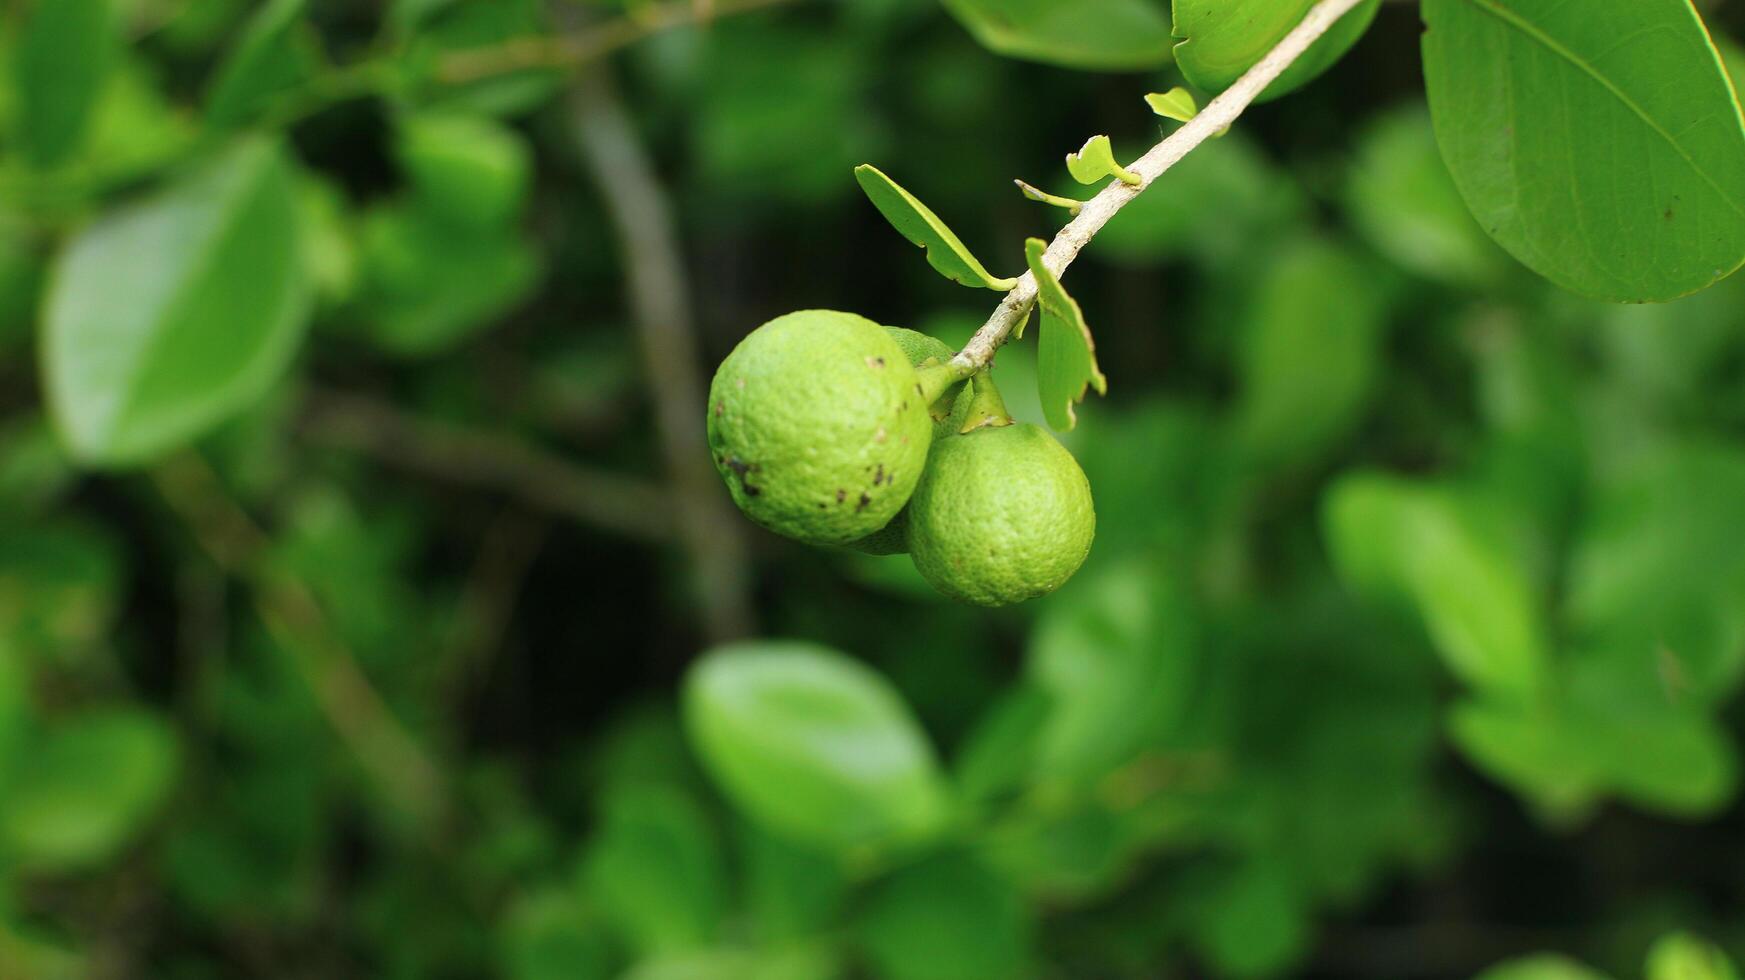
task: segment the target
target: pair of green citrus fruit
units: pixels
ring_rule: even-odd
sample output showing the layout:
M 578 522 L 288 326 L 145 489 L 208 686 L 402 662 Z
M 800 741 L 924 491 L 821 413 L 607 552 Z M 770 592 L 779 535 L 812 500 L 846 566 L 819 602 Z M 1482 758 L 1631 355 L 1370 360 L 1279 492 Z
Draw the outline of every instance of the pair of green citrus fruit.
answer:
M 1096 522 L 1089 484 L 1073 456 L 1044 430 L 1029 424 L 990 425 L 960 433 L 970 411 L 970 394 L 945 365 L 953 351 L 935 338 L 837 311 L 811 310 L 778 317 L 749 334 L 719 367 L 711 387 L 706 433 L 714 461 L 740 510 L 770 530 L 811 544 L 849 546 L 875 554 L 909 553 L 924 578 L 944 595 L 983 606 L 1007 605 L 1051 592 L 1070 578 L 1088 555 Z

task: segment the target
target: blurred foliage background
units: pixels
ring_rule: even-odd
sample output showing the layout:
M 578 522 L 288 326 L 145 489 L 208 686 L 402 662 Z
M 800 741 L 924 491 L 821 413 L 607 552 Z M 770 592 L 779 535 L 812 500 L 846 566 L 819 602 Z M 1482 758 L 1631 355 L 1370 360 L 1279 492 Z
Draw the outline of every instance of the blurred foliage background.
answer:
M 945 283 L 858 195 L 850 168 L 872 160 L 934 206 L 1000 275 L 1020 269 L 1023 237 L 1052 235 L 1060 216 L 1017 195 L 1013 177 L 1065 192 L 1060 157 L 1099 131 L 1132 156 L 1161 134 L 1139 96 L 1177 83 L 1171 71 L 1090 74 L 991 54 L 933 0 L 801 0 L 707 5 L 518 0 L 11 0 L 0 24 L 0 826 L 0 976 L 726 980 L 1236 977 L 1460 977 L 1542 950 L 1513 977 L 1637 976 L 1655 938 L 1684 929 L 1745 953 L 1745 815 L 1738 794 L 1745 632 L 1745 277 L 1666 307 L 1605 307 L 1561 293 L 1513 264 L 1472 223 L 1440 164 L 1422 100 L 1415 7 L 1387 2 L 1365 40 L 1316 84 L 1251 113 L 1121 214 L 1070 272 L 1112 387 L 1064 438 L 1092 479 L 1101 532 L 1086 569 L 1058 595 L 992 614 L 938 600 L 903 559 L 811 550 L 762 533 L 733 513 L 701 447 L 700 379 L 753 326 L 794 308 L 841 308 L 962 343 L 998 298 Z M 722 672 L 772 652 L 816 659 L 848 708 L 810 690 L 725 720 L 797 753 L 729 790 L 706 776 L 679 704 L 756 678 L 686 675 L 712 644 L 745 637 L 783 638 L 710 656 Z M 810 792 L 815 750 L 849 783 L 888 748 L 950 807 L 949 828 L 900 847 L 834 842 Z M 218 324 L 139 356 L 104 325 L 180 316 Z M 125 418 L 80 385 L 134 355 L 152 359 Z M 1014 344 L 995 369 L 1016 415 L 1038 423 L 1032 348 Z M 1731 976 L 1676 939 L 1657 950 L 1656 978 Z M 37 324 L 59 314 L 97 324 L 53 351 Z M 1721 2 L 1708 11 L 1717 34 L 1745 35 L 1745 9 Z M 808 741 L 809 726 L 841 708 L 861 726 Z M 239 369 L 227 346 L 246 334 L 274 353 Z M 196 405 L 202 371 L 248 381 Z M 869 782 L 862 817 L 909 805 Z

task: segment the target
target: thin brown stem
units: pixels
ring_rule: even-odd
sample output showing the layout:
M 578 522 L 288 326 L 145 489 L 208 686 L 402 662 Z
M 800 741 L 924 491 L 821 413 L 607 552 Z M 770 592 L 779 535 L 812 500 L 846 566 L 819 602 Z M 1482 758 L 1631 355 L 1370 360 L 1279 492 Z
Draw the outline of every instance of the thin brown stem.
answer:
M 609 532 L 643 540 L 663 541 L 672 538 L 673 528 L 662 515 L 673 507 L 672 495 L 664 487 L 642 480 L 583 467 L 500 433 L 421 418 L 375 399 L 328 391 L 311 395 L 301 427 L 302 438 L 317 444 L 366 454 L 397 466 L 454 483 L 499 491 L 546 513 Z
M 597 71 L 580 75 L 571 91 L 573 129 L 583 157 L 594 175 L 617 234 L 626 273 L 627 300 L 636 327 L 666 468 L 677 494 L 675 516 L 692 564 L 693 578 L 709 636 L 715 642 L 747 635 L 754 630 L 750 597 L 750 575 L 741 521 L 731 509 L 710 461 L 704 427 L 706 390 L 684 262 L 670 205 L 641 138 L 605 74 Z
M 521 37 L 497 45 L 447 54 L 437 65 L 436 78 L 446 84 L 462 84 L 508 73 L 533 69 L 575 70 L 636 42 L 678 27 L 705 22 L 719 16 L 748 12 L 790 3 L 796 0 L 719 0 L 705 4 L 687 0 L 672 0 L 570 35 Z
M 263 563 L 270 539 L 229 495 L 206 461 L 190 453 L 171 459 L 150 474 L 162 497 L 185 523 L 208 556 L 229 575 L 250 584 L 258 616 L 274 639 L 286 649 L 328 720 L 391 804 L 404 808 L 426 828 L 437 828 L 448 813 L 447 789 L 441 769 L 395 717 L 350 650 L 333 629 L 309 585 Z

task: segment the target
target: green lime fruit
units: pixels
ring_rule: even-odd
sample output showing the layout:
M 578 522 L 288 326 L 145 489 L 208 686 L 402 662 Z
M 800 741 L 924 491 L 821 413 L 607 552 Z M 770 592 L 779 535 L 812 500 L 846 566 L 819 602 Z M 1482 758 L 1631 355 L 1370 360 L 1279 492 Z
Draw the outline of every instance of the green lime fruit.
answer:
M 935 442 L 922 479 L 907 508 L 908 543 L 915 566 L 932 586 L 947 596 L 978 605 L 1001 606 L 1047 594 L 1066 582 L 1086 559 L 1095 533 L 1095 515 L 1089 483 L 1074 457 L 1047 432 L 1031 424 L 986 427 Z
M 849 543 L 846 547 L 873 556 L 888 556 L 908 553 L 909 549 L 907 542 L 907 509 L 901 511 L 883 528 L 865 537 Z
M 899 345 L 912 366 L 949 361 L 956 354 L 946 343 L 929 335 L 901 327 L 885 326 L 885 330 Z M 934 440 L 956 432 L 966 419 L 971 394 L 970 387 L 965 384 L 946 391 L 928 409 L 934 421 Z M 847 547 L 873 556 L 887 556 L 908 553 L 906 512 L 900 512 L 884 528 L 862 539 L 849 543 Z
M 948 344 L 930 335 L 900 327 L 886 326 L 885 330 L 894 338 L 903 350 L 911 365 L 918 368 L 931 360 L 942 364 L 951 360 L 955 353 Z M 961 428 L 966 417 L 970 398 L 970 387 L 966 384 L 950 388 L 929 406 L 929 414 L 935 420 L 935 439 L 955 433 Z
M 712 456 L 737 505 L 755 522 L 780 534 L 813 544 L 845 544 L 882 529 L 904 506 L 921 476 L 933 430 L 919 377 L 894 339 L 878 324 L 847 312 L 812 310 L 789 314 L 768 322 L 747 336 L 722 363 L 713 379 L 708 405 L 707 436 Z

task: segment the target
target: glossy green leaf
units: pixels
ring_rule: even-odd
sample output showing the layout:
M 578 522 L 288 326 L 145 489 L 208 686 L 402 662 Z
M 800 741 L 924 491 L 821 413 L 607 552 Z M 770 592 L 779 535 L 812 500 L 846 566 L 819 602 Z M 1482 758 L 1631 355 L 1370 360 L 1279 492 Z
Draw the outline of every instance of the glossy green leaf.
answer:
M 20 37 L 13 66 L 19 101 L 20 129 L 26 155 L 39 167 L 60 163 L 80 148 L 88 129 L 99 97 L 121 47 L 120 24 L 113 0 L 35 0 Z
M 603 914 L 637 951 L 645 954 L 704 947 L 711 941 L 726 907 L 726 872 L 719 847 L 698 806 L 679 791 L 664 786 L 618 786 L 605 798 L 598 830 L 583 859 L 582 880 Z
M 1378 373 L 1388 305 L 1385 284 L 1379 281 L 1376 268 L 1335 245 L 1311 239 L 1293 243 L 1261 270 L 1257 279 L 1246 286 L 1252 293 L 1238 336 L 1238 368 L 1241 387 L 1234 423 L 1240 446 L 1255 460 L 1275 464 L 1301 462 L 1337 443 L 1360 420 Z
M 1610 980 L 1606 976 L 1564 956 L 1553 954 L 1541 954 L 1509 961 L 1486 970 L 1474 980 Z
M 1068 67 L 1097 70 L 1128 70 L 1154 68 L 1168 63 L 1173 40 L 1161 3 L 1150 0 L 944 0 L 946 8 L 988 49 L 1004 55 Z
M 947 853 L 899 871 L 876 887 L 859 914 L 858 937 L 880 980 L 996 980 L 1025 975 L 1032 940 L 1029 910 L 1013 886 L 970 857 Z
M 1198 114 L 1199 108 L 1193 94 L 1179 86 L 1162 93 L 1150 93 L 1145 96 L 1145 101 L 1155 114 L 1166 118 L 1185 123 L 1190 121 Z
M 1412 105 L 1381 115 L 1363 130 L 1344 198 L 1355 225 L 1376 251 L 1421 277 L 1458 286 L 1483 286 L 1496 281 L 1507 265 L 1507 258 L 1475 223 L 1439 154 L 1429 116 L 1422 106 Z
M 1664 301 L 1704 288 L 1745 264 L 1745 123 L 1714 46 L 1689 0 L 1635 0 L 1569 4 L 1532 3 L 1521 0 L 1425 0 L 1424 66 L 1437 137 L 1455 182 L 1482 227 L 1517 259 L 1560 286 L 1593 298 L 1616 302 Z
M 1110 138 L 1104 134 L 1089 139 L 1080 150 L 1066 156 L 1066 166 L 1072 177 L 1080 183 L 1089 185 L 1098 183 L 1110 176 L 1114 176 L 1126 183 L 1137 184 L 1143 178 L 1118 163 L 1114 156 Z
M 302 20 L 308 0 L 271 0 L 256 11 L 217 70 L 207 98 L 207 118 L 216 127 L 233 127 L 247 122 L 273 104 L 275 98 L 309 77 L 320 61 Z
M 1009 291 L 1016 283 L 1016 279 L 994 278 L 951 230 L 924 204 L 872 165 L 861 165 L 855 169 L 856 178 L 868 198 L 897 231 L 912 243 L 925 249 L 929 264 L 947 278 L 962 285 Z
M 798 642 L 767 641 L 727 646 L 708 654 L 693 667 L 685 683 L 684 708 L 689 736 L 711 775 L 741 811 L 780 834 L 833 848 L 913 842 L 943 830 L 951 811 L 933 749 L 895 690 L 881 677 L 857 661 L 829 649 Z
M 1034 686 L 1046 697 L 1047 709 L 1036 742 L 1035 775 L 1089 783 L 1125 762 L 1146 745 L 1181 722 L 1190 705 L 1196 664 L 1192 606 L 1180 588 L 1144 563 L 1120 564 L 1064 593 L 1046 609 L 1033 634 L 1028 655 L 1028 672 Z
M 229 147 L 147 200 L 120 209 L 92 225 L 70 243 L 55 267 L 46 305 L 43 362 L 48 401 L 63 440 L 81 461 L 101 465 L 138 464 L 177 447 L 251 404 L 280 377 L 302 336 L 309 307 L 293 180 L 284 152 L 274 142 L 252 137 Z
M 1042 312 L 1038 351 L 1038 388 L 1047 422 L 1057 430 L 1071 430 L 1076 424 L 1075 404 L 1083 401 L 1088 388 L 1094 387 L 1099 394 L 1107 394 L 1107 381 L 1097 366 L 1094 344 L 1081 310 L 1043 263 L 1047 244 L 1039 239 L 1029 239 L 1026 244 L 1027 261 L 1038 285 L 1038 306 Z
M 130 709 L 82 715 L 50 731 L 27 753 L 12 782 L 0 795 L 0 853 L 30 866 L 56 870 L 81 868 L 106 861 L 143 829 L 168 796 L 177 775 L 178 749 L 173 731 L 156 716 Z
M 531 150 L 518 132 L 488 117 L 447 113 L 423 113 L 401 120 L 396 148 L 399 161 L 414 188 L 431 210 L 468 226 L 496 226 L 510 221 L 521 208 L 531 182 Z
M 1349 582 L 1380 597 L 1406 601 L 1420 616 L 1433 643 L 1450 670 L 1469 685 L 1500 700 L 1528 700 L 1545 689 L 1551 666 L 1547 627 L 1533 585 L 1478 504 L 1450 489 L 1362 473 L 1344 477 L 1329 493 L 1325 515 L 1328 544 L 1336 565 Z
M 1181 40 L 1174 52 L 1181 71 L 1192 85 L 1209 93 L 1219 93 L 1230 86 L 1295 28 L 1313 6 L 1316 0 L 1173 0 L 1174 35 Z M 1323 73 L 1350 49 L 1368 28 L 1380 6 L 1380 0 L 1368 0 L 1342 18 L 1262 93 L 1259 101 L 1267 101 L 1292 92 Z
M 1646 980 L 1738 980 L 1739 974 L 1731 960 L 1715 945 L 1697 937 L 1682 932 L 1662 937 L 1650 950 L 1646 964 Z

